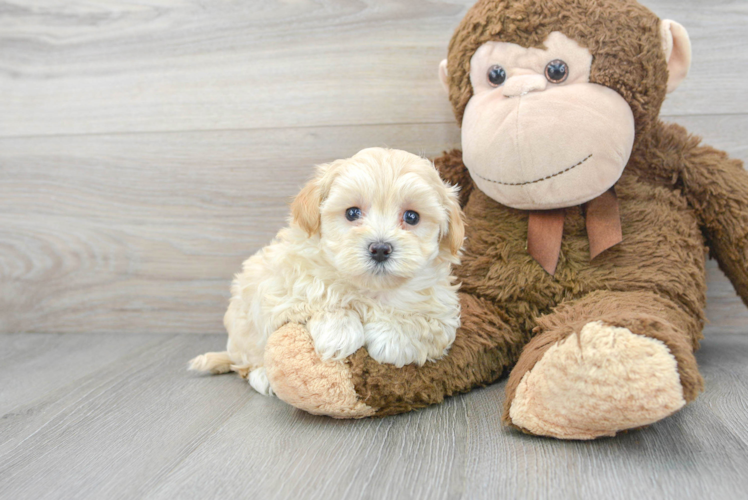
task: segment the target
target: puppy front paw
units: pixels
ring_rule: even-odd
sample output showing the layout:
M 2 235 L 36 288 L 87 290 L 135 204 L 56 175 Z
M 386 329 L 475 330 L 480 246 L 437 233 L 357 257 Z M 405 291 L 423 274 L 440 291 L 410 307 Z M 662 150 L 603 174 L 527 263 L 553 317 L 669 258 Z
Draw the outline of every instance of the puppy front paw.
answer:
M 306 325 L 313 340 L 316 352 L 323 361 L 330 359 L 338 361 L 346 358 L 351 355 L 365 344 L 364 329 L 359 317 L 353 311 L 343 310 L 319 312 Z
M 399 325 L 386 322 L 372 322 L 366 324 L 364 328 L 367 350 L 371 358 L 380 363 L 392 364 L 399 368 L 405 365 L 415 363 L 424 364 L 428 358 L 427 350 L 419 343 L 413 341 L 413 336 L 402 328 L 398 328 Z

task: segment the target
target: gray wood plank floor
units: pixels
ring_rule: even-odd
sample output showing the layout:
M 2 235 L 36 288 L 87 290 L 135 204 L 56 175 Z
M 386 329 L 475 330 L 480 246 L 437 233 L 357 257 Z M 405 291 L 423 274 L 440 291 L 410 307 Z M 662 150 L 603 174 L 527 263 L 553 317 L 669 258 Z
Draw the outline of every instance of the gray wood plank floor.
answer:
M 532 437 L 500 427 L 499 410 L 503 397 L 503 383 L 448 400 L 440 406 L 390 418 L 344 421 L 312 416 L 255 393 L 236 376 L 201 376 L 185 371 L 185 360 L 194 354 L 221 347 L 223 340 L 215 335 L 90 335 L 0 334 L 0 497 L 11 499 L 71 498 L 312 498 L 437 498 L 442 499 L 565 498 L 744 498 L 748 487 L 748 335 L 720 334 L 707 338 L 697 356 L 706 380 L 706 392 L 680 413 L 648 428 L 593 442 L 566 442 Z

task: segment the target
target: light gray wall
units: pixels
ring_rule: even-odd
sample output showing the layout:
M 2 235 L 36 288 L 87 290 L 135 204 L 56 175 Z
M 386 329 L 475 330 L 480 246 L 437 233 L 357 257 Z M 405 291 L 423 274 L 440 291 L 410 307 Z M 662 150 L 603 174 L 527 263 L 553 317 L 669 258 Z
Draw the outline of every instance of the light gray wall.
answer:
M 288 200 L 310 174 L 314 164 L 349 155 L 364 147 L 382 145 L 433 155 L 459 144 L 459 133 L 436 76 L 437 63 L 445 56 L 449 37 L 471 1 L 250 1 L 218 2 L 146 0 L 139 3 L 13 0 L 0 3 L 0 332 L 224 333 L 221 322 L 231 278 L 243 259 L 267 242 L 285 221 Z M 690 77 L 667 102 L 662 113 L 735 156 L 748 161 L 748 3 L 741 0 L 654 0 L 646 3 L 661 17 L 679 20 L 691 32 L 695 60 Z M 729 284 L 712 263 L 709 270 L 709 330 L 745 331 L 748 313 Z

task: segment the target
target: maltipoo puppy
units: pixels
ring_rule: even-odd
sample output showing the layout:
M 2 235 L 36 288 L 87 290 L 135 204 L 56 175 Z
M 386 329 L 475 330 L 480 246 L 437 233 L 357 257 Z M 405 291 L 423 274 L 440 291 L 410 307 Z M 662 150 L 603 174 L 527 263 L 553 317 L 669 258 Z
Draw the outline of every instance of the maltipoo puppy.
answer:
M 451 346 L 460 323 L 460 307 L 451 267 L 458 262 L 465 233 L 456 188 L 443 183 L 430 161 L 400 150 L 369 148 L 350 158 L 319 166 L 315 176 L 292 202 L 290 226 L 281 230 L 271 244 L 245 261 L 232 286 L 232 297 L 223 322 L 228 332 L 227 351 L 202 354 L 191 361 L 190 369 L 215 373 L 235 371 L 248 378 L 253 388 L 262 394 L 272 394 L 262 363 L 267 337 L 286 323 L 306 324 L 321 359 L 341 360 L 364 346 L 376 361 L 399 366 L 441 358 Z

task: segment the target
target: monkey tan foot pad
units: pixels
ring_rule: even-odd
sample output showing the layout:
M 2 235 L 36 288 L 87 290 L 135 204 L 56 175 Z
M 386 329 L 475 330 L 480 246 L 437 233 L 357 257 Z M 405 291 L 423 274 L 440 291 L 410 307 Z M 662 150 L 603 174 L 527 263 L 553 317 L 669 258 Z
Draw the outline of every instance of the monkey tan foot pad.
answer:
M 295 407 L 316 415 L 325 415 L 337 418 L 363 418 L 373 415 L 375 410 L 359 400 L 354 388 L 349 369 L 345 363 L 340 361 L 322 361 L 316 353 L 311 336 L 303 326 L 296 324 L 288 324 L 273 333 L 268 340 L 264 357 L 267 376 L 271 386 L 277 397 Z
M 535 366 L 523 376 L 509 411 L 512 424 L 533 434 L 566 439 L 592 439 L 603 436 L 614 436 L 618 431 L 645 426 L 667 417 L 685 405 L 675 358 L 664 344 L 658 340 L 634 334 L 629 329 L 605 325 L 599 321 L 585 324 L 579 335 L 575 333 L 549 348 Z

